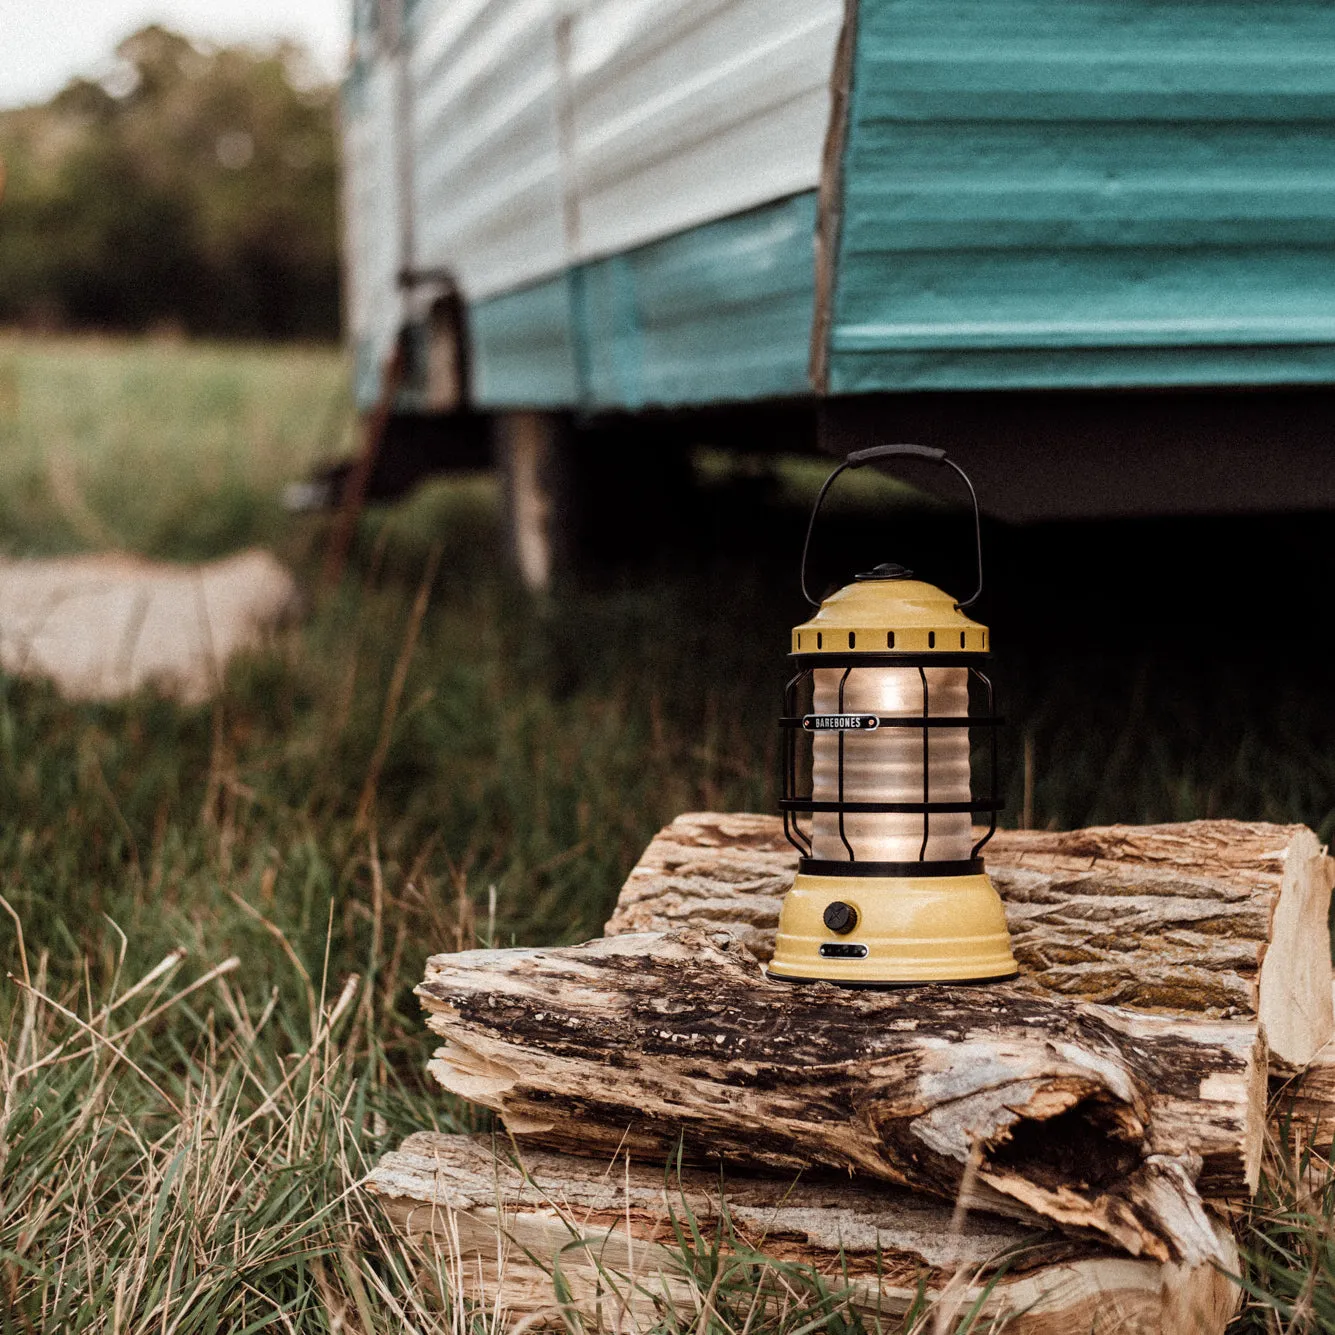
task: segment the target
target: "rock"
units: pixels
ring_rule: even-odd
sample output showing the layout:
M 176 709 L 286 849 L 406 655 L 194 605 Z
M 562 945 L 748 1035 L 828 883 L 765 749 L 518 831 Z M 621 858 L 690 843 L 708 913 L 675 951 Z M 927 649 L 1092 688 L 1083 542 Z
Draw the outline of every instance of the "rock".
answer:
M 298 613 L 300 601 L 295 578 L 274 556 L 255 548 L 218 561 L 193 566 L 157 563 L 119 552 L 40 560 L 0 561 L 0 669 L 18 676 L 49 679 L 70 700 L 108 701 L 150 686 L 187 704 L 201 703 L 215 692 L 233 655 L 262 645 L 275 628 Z

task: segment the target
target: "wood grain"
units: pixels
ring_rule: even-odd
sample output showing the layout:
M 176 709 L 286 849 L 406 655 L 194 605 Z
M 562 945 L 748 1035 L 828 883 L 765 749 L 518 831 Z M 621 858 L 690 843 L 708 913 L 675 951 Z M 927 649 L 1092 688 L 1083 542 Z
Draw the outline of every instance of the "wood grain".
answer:
M 1265 1109 L 1265 1051 L 1257 1023 L 1151 1016 L 1051 996 L 1022 981 L 989 988 L 948 987 L 852 992 L 825 985 L 795 987 L 767 980 L 753 956 L 728 935 L 687 932 L 620 936 L 565 949 L 466 952 L 432 957 L 418 991 L 433 1031 L 446 1040 L 429 1067 L 447 1089 L 500 1113 L 512 1135 L 568 1152 L 610 1156 L 621 1146 L 640 1156 L 664 1156 L 680 1142 L 689 1158 L 787 1172 L 809 1167 L 838 1170 L 954 1199 L 977 1168 L 972 1204 L 1085 1231 L 1138 1256 L 1193 1265 L 1220 1257 L 1201 1196 L 1247 1196 L 1255 1186 Z
M 1024 977 L 1058 995 L 1169 1014 L 1261 1019 L 1277 1074 L 1292 1074 L 1335 1036 L 1327 923 L 1335 866 L 1307 827 L 1224 821 L 1201 821 L 1175 825 L 1117 826 L 1060 833 L 999 831 L 986 850 L 987 868 L 1005 903 L 1013 949 Z M 625 883 L 606 934 L 692 928 L 731 931 L 763 962 L 771 957 L 781 900 L 796 873 L 797 859 L 776 816 L 690 812 L 657 834 Z
M 920 1283 L 931 1300 L 962 1316 L 982 1297 L 979 1330 L 1005 1318 L 1010 1335 L 1221 1335 L 1238 1302 L 1238 1290 L 1211 1266 L 1185 1267 L 1127 1259 L 1089 1242 L 1034 1230 L 1000 1217 L 975 1213 L 956 1219 L 950 1206 L 896 1188 L 800 1177 L 761 1179 L 666 1167 L 663 1160 L 618 1156 L 597 1160 L 526 1149 L 519 1155 L 503 1140 L 423 1132 L 383 1158 L 366 1183 L 400 1233 L 442 1255 L 446 1272 L 462 1295 L 485 1300 L 505 1325 L 536 1317 L 561 1326 L 577 1311 L 585 1320 L 601 1316 L 607 1328 L 635 1331 L 658 1323 L 657 1303 L 666 1298 L 684 1318 L 697 1316 L 709 1278 L 695 1275 L 675 1231 L 692 1220 L 706 1241 L 721 1237 L 725 1255 L 751 1250 L 818 1276 L 865 1315 L 901 1316 L 914 1303 Z M 1216 1224 L 1228 1269 L 1237 1270 L 1236 1249 Z M 569 1297 L 558 1305 L 553 1275 L 558 1267 Z

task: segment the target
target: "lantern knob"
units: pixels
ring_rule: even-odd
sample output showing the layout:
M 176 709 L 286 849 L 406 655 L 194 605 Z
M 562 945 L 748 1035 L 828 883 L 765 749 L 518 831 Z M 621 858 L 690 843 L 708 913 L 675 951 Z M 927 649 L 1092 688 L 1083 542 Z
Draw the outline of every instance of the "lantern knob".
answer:
M 871 570 L 859 573 L 854 577 L 858 581 L 886 581 L 909 580 L 915 576 L 913 571 L 897 563 L 880 563 Z
M 857 925 L 859 918 L 857 909 L 852 905 L 842 901 L 835 901 L 826 907 L 823 914 L 823 920 L 826 927 L 837 934 L 845 935 L 851 932 Z

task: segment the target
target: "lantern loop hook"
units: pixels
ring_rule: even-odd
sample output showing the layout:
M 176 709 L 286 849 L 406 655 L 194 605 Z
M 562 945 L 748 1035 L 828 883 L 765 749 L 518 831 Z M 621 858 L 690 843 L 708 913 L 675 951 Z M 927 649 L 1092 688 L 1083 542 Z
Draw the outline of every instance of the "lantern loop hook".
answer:
M 847 469 L 855 469 L 879 460 L 894 457 L 914 457 L 946 465 L 956 472 L 967 486 L 973 506 L 978 576 L 978 587 L 970 597 L 954 604 L 956 609 L 966 609 L 980 597 L 983 589 L 983 574 L 981 548 L 981 524 L 978 502 L 973 484 L 962 468 L 948 457 L 943 449 L 906 443 L 895 443 L 875 446 L 851 452 L 826 478 L 817 496 L 809 521 L 803 548 L 800 575 L 801 590 L 804 597 L 813 607 L 820 607 L 820 600 L 812 597 L 808 591 L 806 579 L 808 551 L 817 515 L 828 491 L 840 474 Z

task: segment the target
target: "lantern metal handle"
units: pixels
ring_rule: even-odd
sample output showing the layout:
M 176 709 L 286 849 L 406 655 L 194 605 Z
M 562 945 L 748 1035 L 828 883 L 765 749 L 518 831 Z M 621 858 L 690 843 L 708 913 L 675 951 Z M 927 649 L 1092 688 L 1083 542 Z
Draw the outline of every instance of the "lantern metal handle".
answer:
M 851 452 L 827 477 L 818 494 L 809 521 L 803 548 L 800 575 L 801 590 L 804 597 L 813 607 L 820 607 L 820 601 L 809 594 L 806 581 L 808 551 L 817 515 L 828 491 L 835 480 L 845 469 L 858 468 L 878 460 L 896 457 L 915 457 L 948 466 L 961 477 L 968 489 L 973 505 L 978 575 L 978 587 L 968 599 L 954 603 L 956 609 L 967 608 L 979 598 L 983 589 L 983 578 L 981 548 L 981 526 L 978 502 L 974 487 L 967 475 L 942 449 L 906 443 L 895 443 L 875 446 Z

